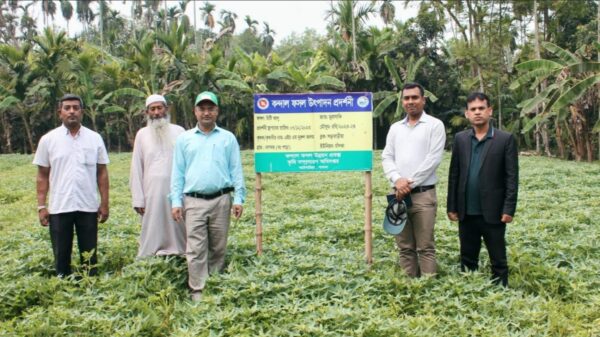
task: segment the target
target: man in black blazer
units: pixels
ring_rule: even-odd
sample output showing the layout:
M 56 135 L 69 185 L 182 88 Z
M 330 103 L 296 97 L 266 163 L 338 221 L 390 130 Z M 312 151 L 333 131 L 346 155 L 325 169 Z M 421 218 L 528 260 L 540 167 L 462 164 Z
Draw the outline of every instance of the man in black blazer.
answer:
M 447 213 L 450 221 L 459 221 L 459 227 L 461 270 L 477 270 L 482 236 L 489 253 L 494 283 L 500 283 L 504 286 L 508 286 L 508 272 L 505 237 L 506 224 L 512 221 L 516 208 L 518 188 L 518 152 L 515 139 L 512 134 L 494 128 L 489 124 L 492 113 L 489 97 L 482 93 L 475 92 L 468 96 L 465 115 L 474 128 L 457 133 L 454 140 L 448 180 Z

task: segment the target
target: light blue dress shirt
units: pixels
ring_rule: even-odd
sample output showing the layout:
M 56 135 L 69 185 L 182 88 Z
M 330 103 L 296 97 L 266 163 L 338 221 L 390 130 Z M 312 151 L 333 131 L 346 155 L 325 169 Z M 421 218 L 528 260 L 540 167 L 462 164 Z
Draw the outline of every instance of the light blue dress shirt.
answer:
M 182 200 L 185 193 L 195 192 L 205 194 L 215 193 L 224 188 L 233 187 L 235 192 L 233 204 L 241 205 L 245 201 L 246 191 L 241 162 L 241 157 L 239 145 L 234 135 L 230 132 L 217 126 L 209 134 L 204 134 L 196 126 L 177 137 L 174 152 L 171 181 L 171 192 L 170 196 L 172 207 L 182 207 Z

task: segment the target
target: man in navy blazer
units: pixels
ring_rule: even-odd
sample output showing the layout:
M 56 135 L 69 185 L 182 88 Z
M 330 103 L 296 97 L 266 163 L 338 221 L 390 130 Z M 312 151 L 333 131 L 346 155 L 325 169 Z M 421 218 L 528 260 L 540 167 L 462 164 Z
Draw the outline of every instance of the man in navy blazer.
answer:
M 459 229 L 461 270 L 477 270 L 481 246 L 481 237 L 485 243 L 491 260 L 492 277 L 495 283 L 500 283 L 504 286 L 508 286 L 508 270 L 505 237 L 506 224 L 512 221 L 516 208 L 518 189 L 518 152 L 515 139 L 512 134 L 493 128 L 490 124 L 492 110 L 489 97 L 482 93 L 476 92 L 468 95 L 465 115 L 473 128 L 456 134 L 454 141 L 450 166 L 448 184 L 447 208 L 448 218 L 452 221 L 459 221 Z

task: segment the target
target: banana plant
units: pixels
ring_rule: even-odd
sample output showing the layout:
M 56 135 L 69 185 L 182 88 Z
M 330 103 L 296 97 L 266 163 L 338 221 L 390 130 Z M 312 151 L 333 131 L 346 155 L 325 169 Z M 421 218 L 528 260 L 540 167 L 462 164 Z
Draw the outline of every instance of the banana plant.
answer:
M 267 75 L 267 78 L 282 83 L 288 91 L 297 92 L 307 92 L 328 90 L 343 91 L 346 89 L 345 83 L 333 76 L 327 75 L 330 71 L 324 53 L 320 51 L 313 55 L 308 61 L 301 65 L 297 65 L 291 62 L 280 66 L 274 71 Z
M 550 85 L 533 97 L 520 102 L 518 106 L 521 110 L 521 116 L 527 120 L 521 131 L 523 133 L 528 133 L 537 124 L 552 118 L 556 118 L 556 127 L 566 126 L 576 160 L 581 160 L 587 151 L 589 161 L 591 158 L 591 154 L 588 125 L 593 116 L 586 116 L 587 107 L 597 105 L 600 99 L 598 87 L 600 80 L 600 63 L 586 59 L 580 50 L 574 53 L 549 42 L 543 42 L 542 46 L 555 57 L 551 59 L 539 59 L 523 62 L 515 66 L 521 75 L 510 85 L 510 89 L 514 90 L 527 85 L 529 89 L 533 89 L 543 81 L 547 81 Z M 533 110 L 542 108 L 541 112 L 531 119 L 526 118 Z M 600 130 L 600 118 L 597 118 L 596 124 L 593 128 L 594 132 Z M 600 50 L 600 44 L 596 43 L 592 45 L 596 50 Z
M 411 56 L 406 64 L 405 68 L 401 68 L 402 76 L 397 72 L 397 67 L 389 56 L 385 55 L 384 61 L 387 69 L 392 76 L 392 80 L 395 87 L 399 89 L 403 87 L 404 83 L 414 82 L 419 68 L 427 61 L 427 57 L 422 57 L 415 61 L 414 56 Z M 376 100 L 381 100 L 374 110 L 373 114 L 373 118 L 377 118 L 385 114 L 388 107 L 394 103 L 396 103 L 396 108 L 393 115 L 387 114 L 387 119 L 390 122 L 401 117 L 403 109 L 401 104 L 402 100 L 402 92 L 400 89 L 398 92 L 390 91 L 384 91 L 375 93 L 373 99 Z M 425 89 L 425 95 L 431 102 L 435 102 L 439 99 L 431 92 Z

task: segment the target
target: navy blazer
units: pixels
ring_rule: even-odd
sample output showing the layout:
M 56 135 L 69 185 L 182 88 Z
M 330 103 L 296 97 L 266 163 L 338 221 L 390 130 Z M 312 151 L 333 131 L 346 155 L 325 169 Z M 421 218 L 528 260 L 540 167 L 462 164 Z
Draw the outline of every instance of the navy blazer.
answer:
M 495 129 L 493 137 L 485 142 L 481 157 L 479 175 L 479 187 L 482 215 L 487 223 L 500 224 L 502 214 L 514 216 L 517 201 L 518 187 L 518 151 L 514 136 L 510 133 Z M 455 134 L 448 180 L 447 212 L 457 212 L 460 221 L 464 220 L 466 207 L 466 186 L 469 169 L 472 143 L 471 138 L 474 133 L 473 128 Z

